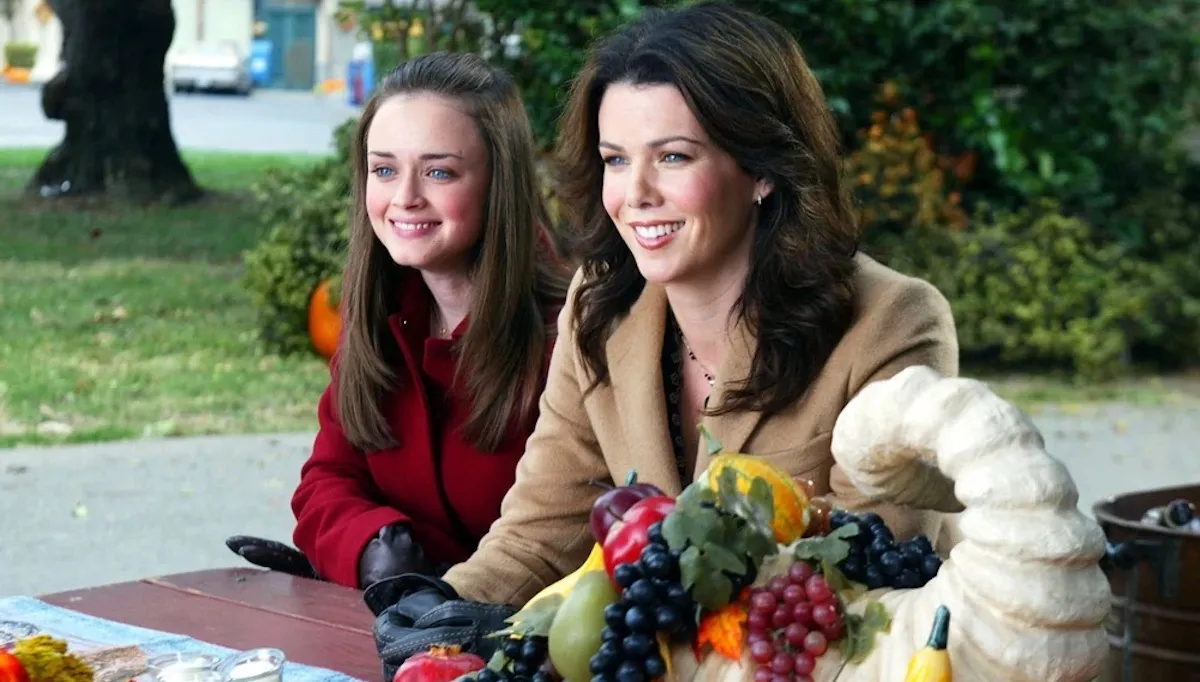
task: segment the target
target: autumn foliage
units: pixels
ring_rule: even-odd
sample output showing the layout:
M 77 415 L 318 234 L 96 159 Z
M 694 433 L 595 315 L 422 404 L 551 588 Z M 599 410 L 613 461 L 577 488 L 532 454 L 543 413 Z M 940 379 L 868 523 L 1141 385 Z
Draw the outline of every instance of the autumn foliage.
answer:
M 700 622 L 693 648 L 698 661 L 702 658 L 706 646 L 727 658 L 740 661 L 745 644 L 745 627 L 748 617 L 747 601 L 750 593 L 748 589 L 743 591 L 738 600 L 732 602 L 719 610 L 707 613 Z
M 859 132 L 860 146 L 847 157 L 846 170 L 857 205 L 860 223 L 866 231 L 903 232 L 911 228 L 939 228 L 960 230 L 969 223 L 960 192 L 954 187 L 969 181 L 974 171 L 976 155 L 970 152 L 955 156 L 934 152 L 932 135 L 922 131 L 916 111 L 911 107 L 899 107 L 893 86 L 881 86 L 880 109 L 873 112 L 871 126 Z

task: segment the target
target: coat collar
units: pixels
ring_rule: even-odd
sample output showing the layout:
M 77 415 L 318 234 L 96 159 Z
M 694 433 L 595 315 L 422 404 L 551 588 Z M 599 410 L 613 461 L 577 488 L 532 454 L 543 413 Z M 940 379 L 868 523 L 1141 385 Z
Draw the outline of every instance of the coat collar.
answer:
M 618 323 L 607 343 L 608 363 L 613 396 L 621 425 L 631 447 L 636 447 L 640 479 L 664 482 L 663 489 L 674 496 L 680 492 L 668 429 L 665 394 L 661 369 L 661 355 L 667 323 L 668 301 L 662 286 L 647 283 L 641 295 L 631 307 L 627 316 Z M 713 406 L 720 405 L 729 391 L 748 376 L 756 344 L 755 338 L 744 321 L 739 320 L 733 332 L 729 349 L 716 374 L 716 381 L 710 401 Z M 739 411 L 703 419 L 707 431 L 727 450 L 738 451 L 745 445 L 762 417 L 757 411 Z M 693 478 L 703 472 L 709 465 L 708 443 L 700 439 Z

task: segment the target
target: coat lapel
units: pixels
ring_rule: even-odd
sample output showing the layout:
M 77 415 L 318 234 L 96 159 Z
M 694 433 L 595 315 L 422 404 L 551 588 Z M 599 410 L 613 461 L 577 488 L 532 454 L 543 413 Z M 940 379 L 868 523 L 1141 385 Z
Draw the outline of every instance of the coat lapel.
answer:
M 628 316 L 617 325 L 607 344 L 608 361 L 613 398 L 629 452 L 623 453 L 628 465 L 637 469 L 639 480 L 654 483 L 671 495 L 677 495 L 681 489 L 669 435 L 661 363 L 667 305 L 665 294 L 660 287 L 647 284 L 642 294 L 631 307 Z M 618 485 L 623 482 L 626 473 L 614 471 Z
M 743 381 L 749 375 L 757 341 L 744 320 L 739 320 L 731 335 L 730 346 L 716 374 L 716 383 L 710 402 L 712 407 L 719 406 L 726 398 L 727 390 Z M 740 452 L 746 444 L 763 416 L 757 411 L 741 410 L 720 415 L 707 417 L 702 421 L 705 427 L 726 451 Z M 701 475 L 710 463 L 709 444 L 702 438 L 699 444 L 695 468 L 695 477 Z

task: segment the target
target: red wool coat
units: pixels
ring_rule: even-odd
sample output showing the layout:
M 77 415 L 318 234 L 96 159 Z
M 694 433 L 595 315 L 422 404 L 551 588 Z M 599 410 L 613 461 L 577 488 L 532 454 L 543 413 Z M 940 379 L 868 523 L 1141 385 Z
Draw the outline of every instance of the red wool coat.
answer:
M 398 445 L 391 449 L 364 453 L 347 442 L 335 414 L 334 382 L 323 392 L 318 405 L 319 429 L 311 455 L 301 469 L 301 480 L 291 502 L 297 523 L 292 540 L 325 579 L 358 588 L 358 560 L 367 543 L 382 527 L 399 522 L 410 524 L 414 538 L 432 563 L 457 563 L 468 558 L 499 513 L 502 499 L 515 480 L 515 467 L 523 454 L 533 421 L 525 428 L 514 427 L 495 453 L 480 452 L 459 432 L 472 407 L 463 388 L 454 386 L 456 357 L 450 340 L 429 338 L 430 296 L 418 279 L 407 289 L 399 311 L 388 319 L 405 361 L 401 370 L 402 388 L 393 395 L 388 408 Z M 466 320 L 451 336 L 461 337 Z M 553 318 L 547 320 L 548 328 L 554 329 Z

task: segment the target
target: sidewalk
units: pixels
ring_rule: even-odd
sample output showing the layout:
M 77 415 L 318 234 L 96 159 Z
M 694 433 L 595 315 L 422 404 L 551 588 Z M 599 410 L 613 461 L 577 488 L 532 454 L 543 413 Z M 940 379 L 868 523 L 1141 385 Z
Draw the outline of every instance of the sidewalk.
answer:
M 295 434 L 154 440 L 0 451 L 0 596 L 36 594 L 159 574 L 245 564 L 223 546 L 224 537 L 235 533 L 255 534 L 290 541 L 292 518 L 288 501 L 312 442 L 312 434 Z M 1085 409 L 1075 414 L 1051 413 L 1034 416 L 1051 452 L 1068 464 L 1080 490 L 1080 508 L 1088 512 L 1095 501 L 1111 494 L 1200 481 L 1200 461 L 1194 444 L 1200 441 L 1200 408 L 1111 406 Z

